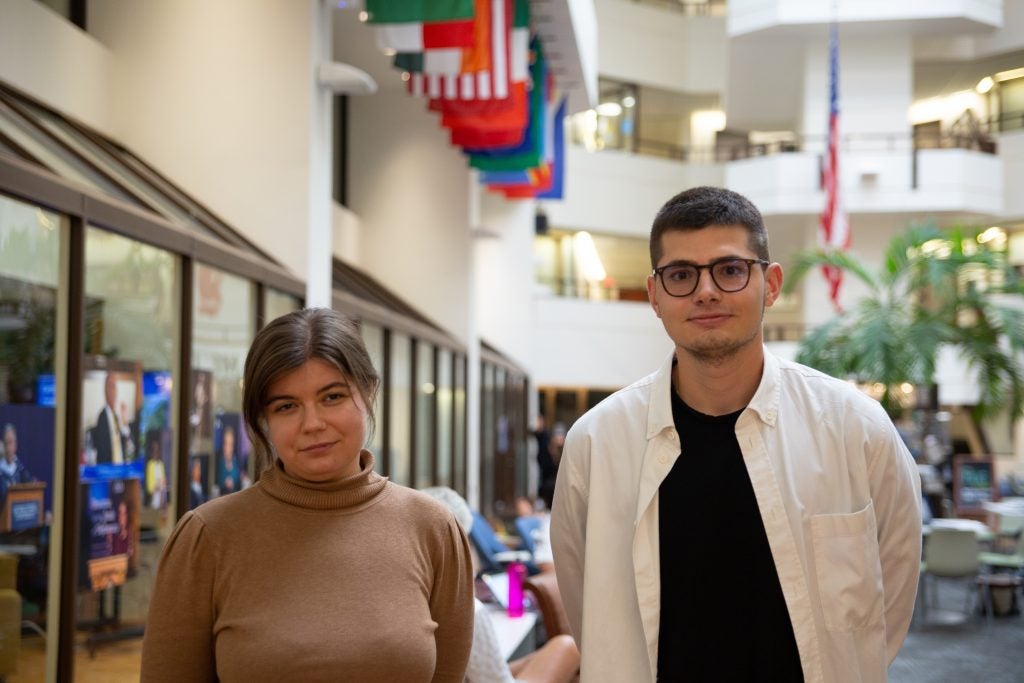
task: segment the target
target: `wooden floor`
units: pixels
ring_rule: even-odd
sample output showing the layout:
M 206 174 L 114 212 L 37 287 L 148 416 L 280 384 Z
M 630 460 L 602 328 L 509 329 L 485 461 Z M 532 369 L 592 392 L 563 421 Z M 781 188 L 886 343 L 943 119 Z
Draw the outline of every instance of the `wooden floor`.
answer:
M 129 683 L 139 681 L 139 676 L 142 638 L 104 644 L 96 650 L 95 657 L 90 656 L 83 642 L 76 648 L 74 665 L 75 681 L 85 683 Z M 6 679 L 8 683 L 42 683 L 45 679 L 45 644 L 41 637 L 25 636 L 22 640 L 17 672 L 9 675 Z

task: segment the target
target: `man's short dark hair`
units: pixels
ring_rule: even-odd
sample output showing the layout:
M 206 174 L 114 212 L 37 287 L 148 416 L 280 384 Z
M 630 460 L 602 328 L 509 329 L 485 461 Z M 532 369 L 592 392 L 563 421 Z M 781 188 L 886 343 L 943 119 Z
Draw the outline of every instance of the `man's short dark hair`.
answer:
M 665 203 L 656 216 L 651 229 L 649 246 L 652 268 L 656 267 L 662 255 L 662 237 L 665 232 L 676 230 L 696 230 L 710 226 L 737 225 L 744 227 L 748 232 L 748 243 L 759 259 L 770 260 L 767 233 L 761 214 L 751 201 L 738 193 L 724 188 L 701 186 L 681 192 Z

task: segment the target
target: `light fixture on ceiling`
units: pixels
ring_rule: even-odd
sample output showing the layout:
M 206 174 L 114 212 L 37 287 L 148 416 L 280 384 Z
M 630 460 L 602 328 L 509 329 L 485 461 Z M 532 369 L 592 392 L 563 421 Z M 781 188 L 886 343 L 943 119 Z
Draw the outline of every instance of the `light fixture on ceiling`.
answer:
M 987 93 L 992 89 L 994 85 L 994 81 L 992 77 L 986 76 L 980 80 L 976 86 L 976 90 L 979 94 L 983 94 Z
M 596 110 L 599 115 L 607 117 L 613 117 L 621 115 L 623 106 L 616 102 L 604 102 L 597 106 Z
M 317 80 L 319 84 L 337 94 L 346 95 L 368 95 L 377 92 L 378 87 L 376 81 L 366 72 L 351 65 L 339 62 L 327 62 L 319 64 L 317 71 Z

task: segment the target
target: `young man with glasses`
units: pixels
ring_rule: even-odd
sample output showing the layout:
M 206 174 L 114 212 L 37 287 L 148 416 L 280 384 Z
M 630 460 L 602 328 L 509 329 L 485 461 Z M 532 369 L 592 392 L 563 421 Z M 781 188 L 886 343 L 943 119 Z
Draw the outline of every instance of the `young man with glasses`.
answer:
M 677 195 L 661 209 L 652 226 L 650 247 L 653 270 L 647 282 L 650 303 L 675 347 L 658 372 L 609 397 L 579 420 L 568 433 L 556 490 L 551 531 L 556 571 L 566 611 L 581 649 L 583 681 L 882 681 L 905 636 L 911 618 L 919 572 L 921 532 L 919 478 L 912 458 L 880 405 L 845 382 L 772 355 L 763 345 L 762 317 L 779 295 L 783 278 L 781 265 L 771 262 L 762 216 L 746 198 L 725 189 L 698 187 Z

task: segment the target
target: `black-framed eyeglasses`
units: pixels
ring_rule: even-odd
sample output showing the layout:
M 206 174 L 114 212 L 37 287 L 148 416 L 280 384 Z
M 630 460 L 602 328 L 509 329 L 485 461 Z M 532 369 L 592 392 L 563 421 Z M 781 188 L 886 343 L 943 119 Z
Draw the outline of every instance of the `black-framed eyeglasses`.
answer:
M 673 297 L 685 297 L 691 295 L 697 288 L 700 277 L 700 271 L 706 269 L 710 271 L 713 282 L 723 292 L 731 293 L 743 290 L 749 283 L 752 265 L 757 264 L 766 267 L 770 262 L 762 259 L 746 259 L 731 257 L 725 257 L 704 265 L 681 263 L 673 263 L 654 269 L 653 274 L 659 277 L 666 292 Z

